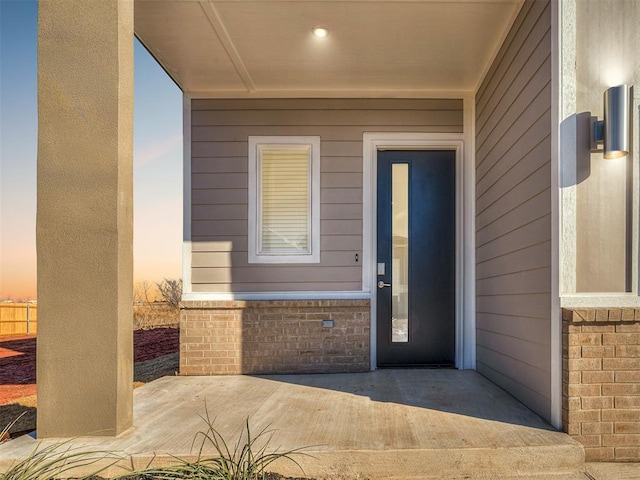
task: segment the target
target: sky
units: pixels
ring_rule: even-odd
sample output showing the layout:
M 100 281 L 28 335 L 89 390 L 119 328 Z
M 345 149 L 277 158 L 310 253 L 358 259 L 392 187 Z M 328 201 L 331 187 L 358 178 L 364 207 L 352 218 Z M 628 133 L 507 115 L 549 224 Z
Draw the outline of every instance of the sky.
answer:
M 37 2 L 33 0 L 0 0 L 0 298 L 36 299 L 36 254 L 35 235 L 36 213 L 37 123 Z M 181 273 L 182 211 L 182 93 L 139 42 L 135 39 L 134 60 L 134 281 L 159 281 L 165 278 L 179 278 Z

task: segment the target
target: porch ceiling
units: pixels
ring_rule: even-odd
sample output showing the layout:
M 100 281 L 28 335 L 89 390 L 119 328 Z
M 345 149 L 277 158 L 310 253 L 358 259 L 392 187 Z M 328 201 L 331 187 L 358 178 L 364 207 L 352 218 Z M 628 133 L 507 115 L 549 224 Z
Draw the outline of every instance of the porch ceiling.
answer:
M 523 0 L 180 0 L 135 0 L 135 31 L 138 37 L 185 92 L 215 97 L 364 96 L 426 96 L 438 91 L 469 91 L 475 88 Z M 310 31 L 317 24 L 330 29 L 329 38 L 316 39 Z

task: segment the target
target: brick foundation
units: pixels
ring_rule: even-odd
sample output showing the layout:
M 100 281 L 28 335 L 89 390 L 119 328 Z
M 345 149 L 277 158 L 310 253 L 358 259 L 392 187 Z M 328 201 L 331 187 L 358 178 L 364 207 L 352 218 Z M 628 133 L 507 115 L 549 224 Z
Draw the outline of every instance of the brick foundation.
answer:
M 363 372 L 370 370 L 370 302 L 366 300 L 321 300 L 317 301 L 190 301 L 181 303 L 180 336 L 180 375 L 234 374 Z M 323 319 L 334 320 L 334 328 L 323 327 Z
M 586 461 L 640 461 L 640 309 L 563 309 L 563 420 L 564 430 L 585 446 Z

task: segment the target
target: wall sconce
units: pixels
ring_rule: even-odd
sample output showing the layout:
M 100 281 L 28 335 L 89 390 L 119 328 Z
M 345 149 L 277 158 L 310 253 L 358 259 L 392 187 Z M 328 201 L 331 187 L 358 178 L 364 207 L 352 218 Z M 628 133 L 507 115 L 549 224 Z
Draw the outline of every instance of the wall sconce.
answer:
M 629 153 L 629 88 L 626 84 L 621 86 L 612 87 L 605 91 L 604 96 L 604 120 L 599 120 L 593 116 L 590 119 L 590 152 L 604 152 L 604 159 L 613 159 L 625 156 Z M 602 144 L 604 144 L 604 148 L 600 148 Z

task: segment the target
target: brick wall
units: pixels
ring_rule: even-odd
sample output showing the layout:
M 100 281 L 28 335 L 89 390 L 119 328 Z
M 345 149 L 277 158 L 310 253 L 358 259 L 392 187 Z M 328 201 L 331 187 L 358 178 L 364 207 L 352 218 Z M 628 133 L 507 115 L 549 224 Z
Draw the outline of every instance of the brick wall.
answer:
M 368 371 L 370 367 L 369 342 L 370 337 L 369 318 L 370 304 L 368 300 L 322 300 L 318 301 L 190 301 L 181 303 L 180 336 L 180 374 L 185 375 L 284 373 L 323 373 Z M 334 320 L 334 328 L 322 327 L 325 319 Z
M 563 309 L 563 422 L 565 431 L 584 445 L 587 461 L 640 461 L 640 309 Z

